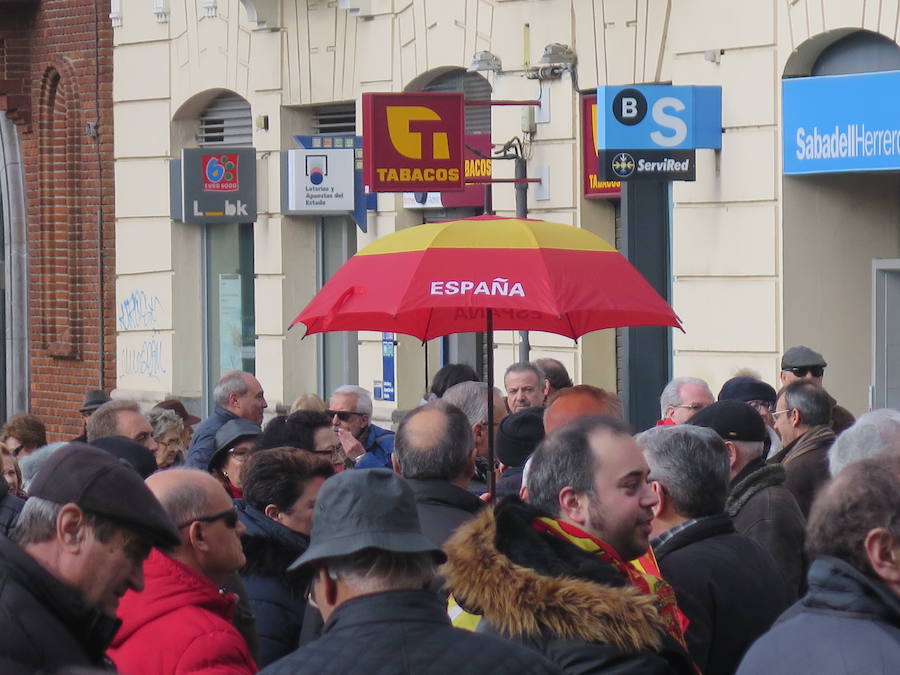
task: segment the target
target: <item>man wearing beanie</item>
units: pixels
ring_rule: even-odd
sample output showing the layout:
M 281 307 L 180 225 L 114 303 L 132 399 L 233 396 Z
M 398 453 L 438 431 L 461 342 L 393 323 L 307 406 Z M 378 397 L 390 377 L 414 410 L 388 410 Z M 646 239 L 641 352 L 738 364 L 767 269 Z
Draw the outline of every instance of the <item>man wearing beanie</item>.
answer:
M 730 464 L 730 489 L 726 504 L 726 513 L 731 517 L 736 530 L 755 541 L 771 555 L 793 594 L 797 596 L 801 591 L 805 574 L 806 563 L 803 546 L 805 534 L 805 520 L 793 495 L 785 486 L 785 470 L 781 464 L 765 464 L 761 454 L 766 435 L 766 427 L 758 413 L 749 405 L 740 401 L 722 400 L 698 412 L 688 423 L 713 429 L 726 443 Z
M 524 465 L 544 436 L 543 416 L 544 407 L 532 407 L 509 415 L 500 423 L 496 439 L 496 454 L 503 467 L 503 472 L 497 483 L 497 498 L 501 499 L 509 495 L 518 495 L 522 484 Z
M 108 452 L 73 441 L 59 450 L 47 460 L 29 487 L 30 496 L 21 513 L 15 534 L 16 544 L 0 536 L 0 672 L 9 675 L 21 673 L 55 673 L 67 668 L 99 668 L 108 664 L 105 653 L 120 622 L 115 617 L 120 598 L 129 588 L 139 592 L 143 587 L 142 564 L 153 546 L 172 547 L 179 542 L 177 530 L 139 475 Z

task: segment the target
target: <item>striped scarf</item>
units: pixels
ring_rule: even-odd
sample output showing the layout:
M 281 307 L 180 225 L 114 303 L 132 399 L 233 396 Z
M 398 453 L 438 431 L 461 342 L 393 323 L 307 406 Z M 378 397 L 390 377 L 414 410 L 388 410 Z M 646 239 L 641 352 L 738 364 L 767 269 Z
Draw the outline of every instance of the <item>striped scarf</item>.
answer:
M 647 553 L 629 563 L 624 562 L 610 546 L 573 525 L 548 517 L 538 517 L 532 523 L 533 529 L 538 532 L 550 534 L 565 540 L 582 550 L 592 553 L 624 574 L 632 585 L 643 594 L 655 596 L 656 606 L 667 632 L 685 648 L 684 632 L 687 628 L 688 620 L 678 607 L 674 590 L 662 577 L 652 549 L 648 549 Z

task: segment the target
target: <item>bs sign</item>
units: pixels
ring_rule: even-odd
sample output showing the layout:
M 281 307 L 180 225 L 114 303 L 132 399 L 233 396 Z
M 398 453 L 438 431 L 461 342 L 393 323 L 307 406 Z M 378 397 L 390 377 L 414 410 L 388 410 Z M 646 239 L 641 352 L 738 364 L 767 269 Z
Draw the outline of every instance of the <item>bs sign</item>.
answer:
M 721 148 L 721 87 L 651 85 L 628 87 L 599 87 L 597 95 L 597 147 L 600 158 L 599 178 L 606 180 L 695 180 L 695 148 Z
M 431 93 L 401 94 L 367 93 L 363 96 L 364 181 L 369 192 L 424 192 L 459 191 L 464 189 L 464 158 L 463 153 L 464 97 L 463 93 Z

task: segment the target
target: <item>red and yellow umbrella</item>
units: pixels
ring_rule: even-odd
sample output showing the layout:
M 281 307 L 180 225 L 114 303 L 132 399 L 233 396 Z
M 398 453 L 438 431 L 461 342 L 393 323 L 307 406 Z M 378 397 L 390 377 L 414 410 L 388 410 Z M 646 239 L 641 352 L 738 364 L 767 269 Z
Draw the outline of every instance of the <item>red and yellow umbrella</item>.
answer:
M 577 227 L 537 220 L 481 216 L 408 228 L 379 239 L 352 257 L 324 286 L 291 324 L 304 323 L 307 334 L 345 330 L 367 330 L 404 333 L 424 341 L 452 333 L 484 331 L 490 313 L 494 330 L 539 330 L 576 338 L 588 332 L 612 327 L 655 325 L 680 327 L 679 319 L 665 301 L 614 247 L 596 235 Z

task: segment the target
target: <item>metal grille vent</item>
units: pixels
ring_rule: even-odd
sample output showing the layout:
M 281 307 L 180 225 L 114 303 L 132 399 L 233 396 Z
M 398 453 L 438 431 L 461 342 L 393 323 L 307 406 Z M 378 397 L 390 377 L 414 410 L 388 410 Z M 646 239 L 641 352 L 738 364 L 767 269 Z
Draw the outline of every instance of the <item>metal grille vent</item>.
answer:
M 250 104 L 243 98 L 235 94 L 223 93 L 213 100 L 200 117 L 200 125 L 197 137 L 198 143 L 201 147 L 222 145 L 252 147 L 252 121 Z
M 431 92 L 463 92 L 467 100 L 490 100 L 492 91 L 489 82 L 482 76 L 474 72 L 470 73 L 463 70 L 457 70 L 441 75 L 424 87 L 422 91 Z M 491 134 L 491 106 L 467 106 L 465 110 L 466 124 L 465 134 Z
M 356 134 L 356 112 L 354 103 L 346 103 L 317 107 L 314 111 L 315 134 Z

